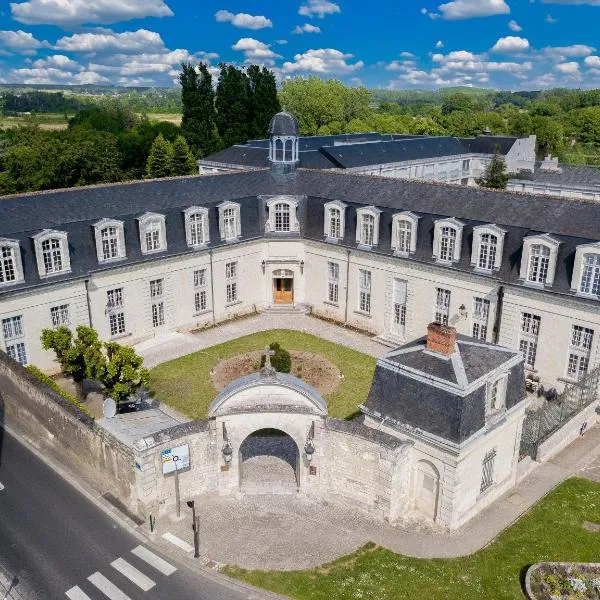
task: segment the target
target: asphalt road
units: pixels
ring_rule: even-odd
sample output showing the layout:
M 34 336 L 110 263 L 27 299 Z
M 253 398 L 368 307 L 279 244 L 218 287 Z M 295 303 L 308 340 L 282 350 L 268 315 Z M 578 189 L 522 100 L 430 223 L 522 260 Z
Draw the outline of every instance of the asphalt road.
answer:
M 4 432 L 0 454 L 0 504 L 0 577 L 0 599 L 4 594 L 3 582 L 17 575 L 19 582 L 10 598 L 25 598 L 29 600 L 65 599 L 67 591 L 77 586 L 84 595 L 80 596 L 73 592 L 73 598 L 99 600 L 108 598 L 87 578 L 92 577 L 101 587 L 107 585 L 102 578 L 93 575 L 98 572 L 117 588 L 123 596 L 113 590 L 107 597 L 117 600 L 157 599 L 182 600 L 235 600 L 260 598 L 261 594 L 236 589 L 191 570 L 167 556 L 162 557 L 177 570 L 169 575 L 155 567 L 159 563 L 149 564 L 131 551 L 141 545 L 160 557 L 160 552 L 143 543 L 68 483 L 12 436 Z M 125 565 L 129 578 L 110 564 L 120 558 L 144 575 L 141 577 Z

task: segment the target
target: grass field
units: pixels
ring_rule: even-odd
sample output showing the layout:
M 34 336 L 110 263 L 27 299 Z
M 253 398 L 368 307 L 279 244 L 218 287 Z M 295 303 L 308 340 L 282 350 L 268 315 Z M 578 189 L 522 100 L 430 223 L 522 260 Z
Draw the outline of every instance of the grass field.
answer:
M 541 561 L 600 562 L 600 533 L 588 531 L 582 527 L 584 521 L 600 523 L 600 484 L 577 478 L 568 480 L 551 493 L 486 548 L 470 556 L 454 559 L 417 559 L 399 555 L 371 544 L 334 562 L 312 570 L 292 572 L 258 572 L 226 567 L 225 573 L 255 585 L 301 600 L 447 600 L 515 600 L 525 598 L 520 584 L 528 566 Z
M 287 330 L 271 330 L 242 337 L 159 365 L 150 371 L 150 386 L 159 399 L 193 419 L 205 418 L 211 401 L 217 393 L 212 384 L 209 371 L 221 360 L 251 351 L 264 349 L 270 342 L 279 342 L 286 350 L 299 350 L 322 355 L 336 365 L 345 377 L 337 389 L 326 397 L 330 416 L 341 418 L 349 418 L 357 411 L 357 405 L 366 399 L 370 386 L 376 362 L 374 358 L 302 332 Z

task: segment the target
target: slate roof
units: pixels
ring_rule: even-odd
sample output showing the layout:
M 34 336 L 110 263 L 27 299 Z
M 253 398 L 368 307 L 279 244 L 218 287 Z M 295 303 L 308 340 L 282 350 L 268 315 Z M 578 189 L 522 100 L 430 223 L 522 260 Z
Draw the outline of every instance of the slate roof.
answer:
M 0 237 L 19 240 L 26 281 L 0 289 L 0 295 L 40 284 L 31 237 L 44 229 L 54 229 L 68 233 L 72 272 L 50 278 L 46 283 L 87 276 L 94 272 L 137 263 L 202 251 L 187 247 L 185 236 L 183 210 L 195 204 L 209 208 L 210 248 L 226 244 L 219 239 L 217 205 L 224 200 L 234 200 L 241 205 L 241 241 L 263 238 L 266 216 L 263 195 L 289 194 L 297 197 L 300 234 L 303 238 L 324 242 L 324 202 L 337 199 L 347 204 L 345 237 L 338 245 L 356 249 L 357 208 L 372 204 L 381 210 L 379 244 L 371 253 L 391 256 L 391 222 L 394 213 L 409 210 L 419 215 L 416 252 L 409 258 L 396 258 L 432 264 L 432 244 L 435 219 L 453 216 L 464 223 L 460 261 L 447 269 L 474 272 L 470 260 L 474 226 L 493 223 L 506 230 L 502 266 L 492 277 L 507 284 L 520 285 L 519 274 L 523 238 L 529 235 L 550 232 L 560 243 L 554 283 L 550 291 L 569 295 L 576 246 L 600 240 L 600 203 L 560 199 L 548 196 L 492 191 L 479 188 L 342 173 L 301 169 L 293 176 L 275 177 L 267 170 L 248 171 L 211 176 L 200 176 L 77 188 L 0 198 Z M 124 221 L 127 258 L 109 265 L 100 265 L 97 260 L 93 224 L 106 216 Z M 141 255 L 137 218 L 147 211 L 166 215 L 167 251 L 149 256 Z
M 273 116 L 269 125 L 268 131 L 271 135 L 294 136 L 299 136 L 299 123 L 297 118 L 289 112 L 283 111 Z
M 457 350 L 450 358 L 427 350 L 425 337 L 390 353 L 378 361 L 368 398 L 361 408 L 363 412 L 378 419 L 385 419 L 401 428 L 426 432 L 456 443 L 462 443 L 486 425 L 486 403 L 487 383 L 492 373 L 499 376 L 503 373 L 508 373 L 505 404 L 507 411 L 525 399 L 523 360 L 520 353 L 463 336 L 457 336 Z
M 571 188 L 592 187 L 600 190 L 600 167 L 590 166 L 559 164 L 560 172 L 550 171 L 540 169 L 541 163 L 537 162 L 534 172 L 522 172 L 516 177 L 512 178 L 513 181 L 522 180 L 545 184 L 557 185 Z

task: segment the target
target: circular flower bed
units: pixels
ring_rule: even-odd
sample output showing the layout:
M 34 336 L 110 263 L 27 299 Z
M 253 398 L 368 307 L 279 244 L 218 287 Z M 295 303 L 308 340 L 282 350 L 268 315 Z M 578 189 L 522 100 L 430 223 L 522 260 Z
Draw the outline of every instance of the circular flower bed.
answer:
M 600 599 L 600 563 L 537 563 L 528 569 L 526 577 L 526 590 L 531 600 L 551 600 Z

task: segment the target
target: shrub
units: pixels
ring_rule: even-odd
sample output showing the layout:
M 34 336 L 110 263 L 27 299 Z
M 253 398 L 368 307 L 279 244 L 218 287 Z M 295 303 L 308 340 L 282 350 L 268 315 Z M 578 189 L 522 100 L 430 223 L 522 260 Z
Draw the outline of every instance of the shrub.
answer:
M 278 372 L 285 373 L 291 373 L 291 357 L 289 352 L 281 347 L 279 343 L 273 342 L 268 346 L 274 353 L 270 358 L 272 367 Z M 261 369 L 265 364 L 265 358 L 264 355 L 261 359 Z

